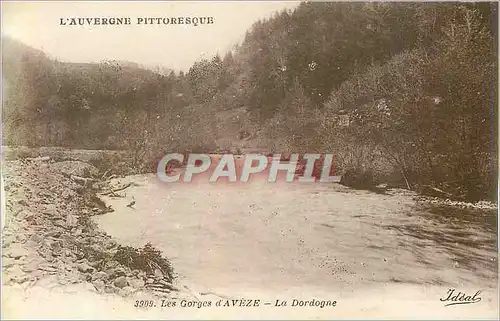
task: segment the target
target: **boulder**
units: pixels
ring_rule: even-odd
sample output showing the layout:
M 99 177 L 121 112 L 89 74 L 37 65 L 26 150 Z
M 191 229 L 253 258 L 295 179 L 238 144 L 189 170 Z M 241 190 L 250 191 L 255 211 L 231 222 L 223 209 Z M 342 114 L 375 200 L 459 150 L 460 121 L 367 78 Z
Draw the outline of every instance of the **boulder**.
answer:
M 91 272 L 95 269 L 93 267 L 86 263 L 80 263 L 77 268 L 79 269 L 77 270 L 83 273 Z
M 141 279 L 133 278 L 131 278 L 128 280 L 131 287 L 135 289 L 140 289 L 144 287 L 145 286 L 145 282 Z
M 104 272 L 103 271 L 99 271 L 92 274 L 92 280 L 103 280 L 107 279 L 108 275 Z
M 100 280 L 94 280 L 92 283 L 96 290 L 100 293 L 104 292 L 105 288 L 105 284 L 104 281 L 99 279 Z
M 126 277 L 124 276 L 118 276 L 113 282 L 114 286 L 121 289 L 127 286 L 128 286 L 128 282 Z
M 68 228 L 70 229 L 77 226 L 78 224 L 78 217 L 74 215 L 68 214 L 66 218 L 65 224 L 66 228 Z

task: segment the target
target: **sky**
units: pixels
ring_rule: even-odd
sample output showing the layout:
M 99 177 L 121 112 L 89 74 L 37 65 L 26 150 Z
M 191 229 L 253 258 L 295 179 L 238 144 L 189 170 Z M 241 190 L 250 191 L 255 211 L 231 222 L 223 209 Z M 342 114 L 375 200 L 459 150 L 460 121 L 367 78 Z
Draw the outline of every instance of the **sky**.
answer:
M 37 49 L 41 49 L 52 57 L 62 61 L 79 62 L 99 62 L 105 59 L 131 61 L 150 67 L 160 66 L 177 70 L 187 70 L 197 60 L 211 57 L 217 53 L 223 54 L 242 41 L 246 31 L 259 19 L 271 16 L 274 12 L 296 7 L 299 3 L 294 1 L 282 2 L 237 1 L 163 2 L 158 1 L 146 2 L 121 2 L 115 1 L 103 2 L 51 2 L 47 1 L 33 2 L 2 2 L 2 34 L 9 36 Z M 142 17 L 213 17 L 214 24 L 197 25 L 137 25 L 137 19 Z M 60 24 L 60 20 L 75 17 L 85 18 L 94 17 L 130 17 L 132 25 L 69 26 Z

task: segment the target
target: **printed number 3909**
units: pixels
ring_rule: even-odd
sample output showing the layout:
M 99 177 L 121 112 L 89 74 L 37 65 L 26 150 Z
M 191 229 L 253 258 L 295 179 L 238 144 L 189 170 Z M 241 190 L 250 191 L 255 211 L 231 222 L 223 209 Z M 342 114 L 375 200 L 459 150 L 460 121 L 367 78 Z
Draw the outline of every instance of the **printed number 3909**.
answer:
M 153 300 L 136 300 L 134 306 L 135 307 L 154 307 L 155 305 Z

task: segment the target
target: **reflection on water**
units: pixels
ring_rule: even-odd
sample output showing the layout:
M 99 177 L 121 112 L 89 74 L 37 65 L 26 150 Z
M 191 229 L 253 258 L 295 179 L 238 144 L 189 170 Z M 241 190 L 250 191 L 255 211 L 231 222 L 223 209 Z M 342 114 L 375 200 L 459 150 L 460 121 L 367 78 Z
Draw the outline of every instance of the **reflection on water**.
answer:
M 382 226 L 386 228 L 393 229 L 405 237 L 397 239 L 399 246 L 406 247 L 411 243 L 421 264 L 432 265 L 422 254 L 428 246 L 447 254 L 452 258 L 456 265 L 480 274 L 497 274 L 498 269 L 497 258 L 497 219 L 496 210 L 475 209 L 433 205 L 423 206 L 419 204 L 410 215 L 417 215 L 425 220 L 416 224 L 411 222 L 396 225 L 392 224 Z

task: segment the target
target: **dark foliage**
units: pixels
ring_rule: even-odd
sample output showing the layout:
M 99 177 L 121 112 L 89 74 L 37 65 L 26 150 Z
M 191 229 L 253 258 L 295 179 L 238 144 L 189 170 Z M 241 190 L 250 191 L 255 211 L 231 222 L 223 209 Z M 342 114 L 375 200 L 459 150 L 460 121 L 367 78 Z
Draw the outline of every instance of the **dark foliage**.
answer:
M 147 172 L 165 152 L 201 152 L 219 150 L 233 150 L 247 146 L 277 152 L 327 152 L 336 154 L 336 165 L 343 175 L 348 168 L 364 168 L 372 171 L 377 181 L 398 182 L 402 187 L 414 189 L 421 185 L 434 186 L 458 197 L 470 199 L 496 198 L 497 161 L 497 3 L 301 3 L 295 10 L 276 13 L 273 17 L 255 23 L 241 44 L 225 55 L 196 61 L 187 73 L 144 69 L 129 63 L 104 61 L 100 64 L 70 64 L 53 61 L 42 53 L 11 40 L 4 42 L 3 67 L 7 86 L 4 107 L 4 144 L 15 145 L 79 147 L 105 149 L 121 149 L 131 151 L 126 165 Z
M 161 251 L 153 247 L 151 243 L 147 243 L 144 247 L 138 249 L 128 246 L 119 246 L 119 247 L 113 258 L 121 264 L 133 270 L 139 270 L 144 271 L 150 275 L 154 275 L 156 270 L 159 270 L 167 281 L 171 282 L 173 279 L 173 269 L 169 261 L 162 256 Z

